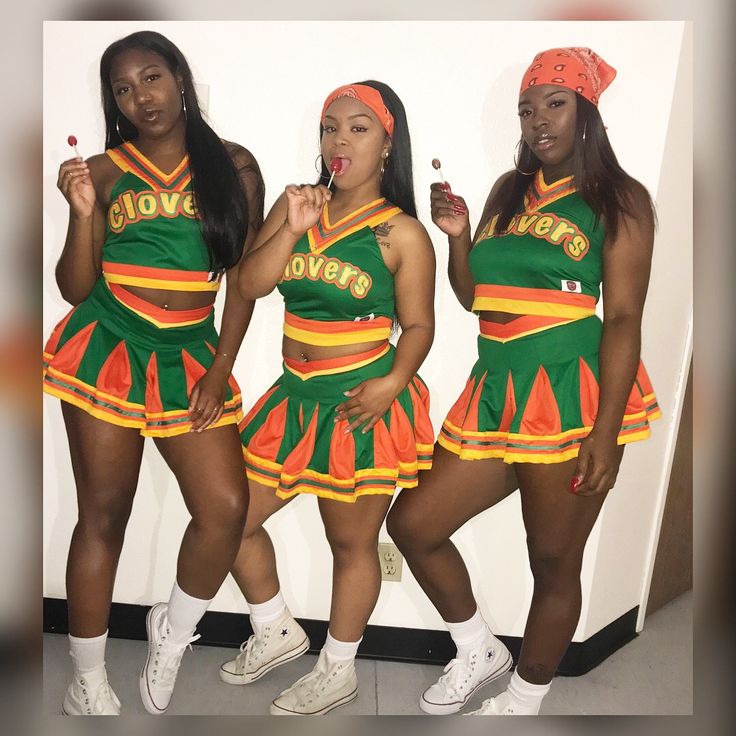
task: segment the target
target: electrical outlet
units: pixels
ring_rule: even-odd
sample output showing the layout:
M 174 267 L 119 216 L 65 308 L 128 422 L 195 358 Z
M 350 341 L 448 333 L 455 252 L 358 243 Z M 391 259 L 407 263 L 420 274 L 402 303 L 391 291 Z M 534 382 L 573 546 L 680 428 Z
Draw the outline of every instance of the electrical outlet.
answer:
M 379 543 L 378 548 L 378 553 L 381 570 L 381 578 L 385 581 L 393 581 L 397 582 L 401 580 L 401 575 L 403 558 L 395 545 L 391 543 Z

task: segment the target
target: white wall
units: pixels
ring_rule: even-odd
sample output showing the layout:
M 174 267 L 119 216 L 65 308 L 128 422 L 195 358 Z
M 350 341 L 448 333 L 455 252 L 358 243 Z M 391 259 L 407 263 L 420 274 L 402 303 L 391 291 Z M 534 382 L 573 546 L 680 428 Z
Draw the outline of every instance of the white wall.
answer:
M 242 143 L 255 154 L 264 173 L 268 208 L 287 182 L 314 181 L 318 118 L 324 96 L 337 85 L 369 77 L 390 83 L 402 98 L 410 121 L 419 216 L 433 238 L 438 258 L 436 343 L 421 371 L 431 390 L 432 416 L 436 429 L 459 392 L 475 359 L 476 319 L 457 304 L 445 276 L 447 246 L 445 237 L 430 223 L 427 192 L 434 175 L 430 162 L 437 155 L 454 190 L 465 196 L 476 219 L 493 180 L 512 165 L 512 153 L 519 136 L 516 103 L 520 78 L 535 52 L 552 46 L 583 45 L 592 47 L 619 71 L 599 106 L 621 164 L 658 198 L 665 148 L 684 23 L 475 22 L 274 22 L 46 23 L 44 37 L 44 325 L 46 335 L 67 310 L 54 283 L 53 270 L 64 239 L 68 209 L 54 186 L 59 163 L 70 155 L 65 138 L 74 132 L 84 157 L 100 151 L 104 138 L 97 79 L 99 56 L 110 41 L 144 27 L 163 32 L 183 49 L 200 84 L 208 85 L 210 118 L 221 136 Z M 645 317 L 643 354 L 664 412 L 651 440 L 627 449 L 618 486 L 590 540 L 583 572 L 585 605 L 575 639 L 582 639 L 638 603 L 650 566 L 650 539 L 662 502 L 662 478 L 669 465 L 668 444 L 673 433 L 679 370 L 686 347 L 687 308 L 691 303 L 691 241 L 685 236 L 662 241 L 661 232 L 655 247 L 654 273 Z M 175 571 L 176 553 L 188 518 L 173 479 L 151 444 L 146 448 L 139 488 L 113 593 L 115 601 L 145 604 L 167 597 Z M 467 525 L 455 540 L 466 557 L 482 606 L 502 634 L 521 635 L 531 590 L 517 494 Z M 299 498 L 267 524 L 276 545 L 282 586 L 295 616 L 327 619 L 332 562 L 313 497 Z M 44 553 L 44 595 L 64 597 L 65 556 L 76 513 L 70 461 L 58 402 L 47 397 L 44 403 Z M 259 301 L 234 372 L 250 406 L 279 372 L 282 307 L 278 293 Z M 441 620 L 405 567 L 403 582 L 384 585 L 371 624 L 441 629 Z M 247 610 L 233 581 L 228 579 L 212 605 L 216 611 Z M 690 213 L 690 202 L 668 200 L 658 214 L 663 223 Z M 610 555 L 611 540 L 617 540 L 616 555 Z M 689 173 L 682 171 L 683 185 L 689 185 Z

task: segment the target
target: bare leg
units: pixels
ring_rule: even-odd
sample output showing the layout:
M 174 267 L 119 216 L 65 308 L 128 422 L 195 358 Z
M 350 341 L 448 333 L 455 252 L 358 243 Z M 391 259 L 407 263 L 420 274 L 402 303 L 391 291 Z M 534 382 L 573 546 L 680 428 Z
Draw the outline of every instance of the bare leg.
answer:
M 585 545 L 605 499 L 605 493 L 593 496 L 577 496 L 569 492 L 569 484 L 575 470 L 576 460 L 564 463 L 547 465 L 519 464 L 516 468 L 521 488 L 522 512 L 526 530 L 530 563 L 534 579 L 534 590 L 517 671 L 525 681 L 535 684 L 545 684 L 551 681 L 571 640 L 578 622 L 581 608 L 581 594 L 580 575 Z
M 248 487 L 244 472 L 241 444 L 235 425 L 227 425 L 199 433 L 189 433 L 155 440 L 160 452 L 175 475 L 192 518 L 184 534 L 178 558 L 177 580 L 183 591 L 196 598 L 207 599 L 214 597 L 227 574 L 237 553 L 245 522 L 248 505 Z
M 450 540 L 450 536 L 470 519 L 499 502 L 516 489 L 514 472 L 499 459 L 465 461 L 437 444 L 431 471 L 420 472 L 420 485 L 415 489 L 402 491 L 387 518 L 387 529 L 406 559 L 413 574 L 444 620 L 450 622 L 466 621 L 475 614 L 476 606 L 468 571 L 457 549 Z
M 230 571 L 248 603 L 261 603 L 269 600 L 277 594 L 280 588 L 277 572 L 275 554 L 272 542 L 263 525 L 270 516 L 283 507 L 293 499 L 282 499 L 276 496 L 274 489 L 253 481 L 249 481 L 250 496 L 247 520 L 237 554 Z
M 377 549 L 378 535 L 392 498 L 386 495 L 367 495 L 358 498 L 354 504 L 319 498 L 319 507 L 327 538 L 333 554 L 333 586 L 329 629 L 335 639 L 346 642 L 354 642 L 360 639 L 379 595 L 381 580 Z
M 70 632 L 73 636 L 87 638 L 99 636 L 107 629 L 115 576 L 126 529 L 137 485 L 144 441 L 137 430 L 118 426 L 95 418 L 73 405 L 63 402 L 61 406 L 67 432 L 77 492 L 79 517 L 72 536 L 67 563 L 66 581 Z

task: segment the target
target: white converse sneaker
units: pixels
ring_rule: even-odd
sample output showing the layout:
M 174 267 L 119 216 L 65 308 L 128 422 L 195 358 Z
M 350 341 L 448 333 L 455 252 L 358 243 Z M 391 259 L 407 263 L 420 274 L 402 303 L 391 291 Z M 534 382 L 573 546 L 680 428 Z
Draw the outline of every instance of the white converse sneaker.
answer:
M 62 709 L 63 715 L 119 715 L 121 708 L 120 702 L 108 682 L 105 668 L 103 664 L 102 666 L 85 673 L 75 673 L 64 698 Z
M 537 709 L 531 708 L 526 708 L 517 704 L 510 702 L 506 705 L 502 707 L 496 698 L 492 697 L 484 701 L 479 709 L 472 711 L 462 715 L 537 715 Z
M 270 711 L 271 715 L 323 715 L 340 706 L 347 704 L 357 697 L 358 683 L 353 660 L 337 661 L 329 660 L 324 649 L 320 654 L 315 668 L 308 674 L 301 678 L 289 688 L 281 693 L 271 704 Z
M 482 642 L 465 658 L 451 660 L 445 668 L 444 673 L 437 682 L 425 690 L 421 695 L 419 705 L 424 712 L 435 715 L 451 714 L 460 710 L 478 690 L 504 674 L 511 668 L 513 660 L 509 650 L 489 632 Z
M 259 636 L 255 634 L 240 645 L 240 653 L 236 658 L 221 665 L 219 673 L 222 680 L 228 684 L 241 685 L 252 683 L 276 667 L 299 657 L 308 650 L 310 643 L 306 634 L 287 609 L 278 619 L 264 624 Z
M 157 603 L 149 610 L 146 620 L 148 640 L 148 655 L 139 680 L 140 692 L 144 707 L 150 714 L 162 714 L 168 709 L 184 650 L 201 636 L 197 635 L 182 641 L 177 641 L 171 638 L 171 632 L 167 616 L 168 605 L 164 603 Z

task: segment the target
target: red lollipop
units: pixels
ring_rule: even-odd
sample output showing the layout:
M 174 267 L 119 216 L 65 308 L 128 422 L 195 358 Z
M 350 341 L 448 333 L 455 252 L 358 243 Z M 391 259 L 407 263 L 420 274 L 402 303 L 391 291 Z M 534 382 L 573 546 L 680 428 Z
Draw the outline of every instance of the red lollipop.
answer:
M 329 168 L 332 173 L 327 186 L 330 187 L 332 182 L 335 175 L 341 173 L 344 167 L 344 163 L 343 159 L 337 157 L 330 160 Z
M 73 135 L 69 135 L 67 139 L 68 144 L 73 148 L 77 157 L 81 158 L 81 157 L 77 149 L 77 138 Z

